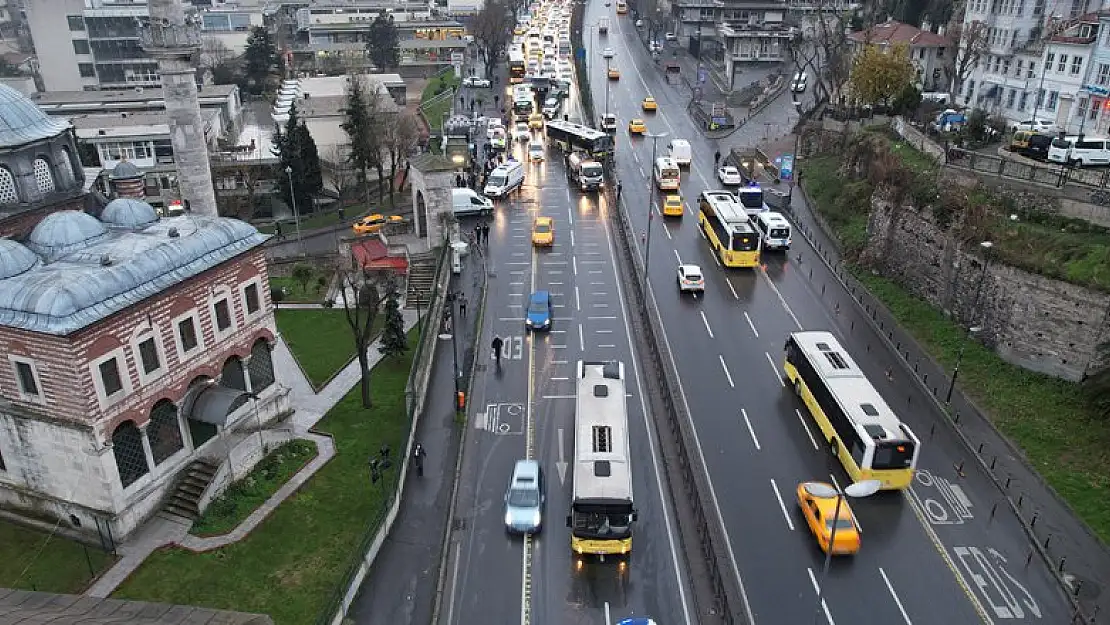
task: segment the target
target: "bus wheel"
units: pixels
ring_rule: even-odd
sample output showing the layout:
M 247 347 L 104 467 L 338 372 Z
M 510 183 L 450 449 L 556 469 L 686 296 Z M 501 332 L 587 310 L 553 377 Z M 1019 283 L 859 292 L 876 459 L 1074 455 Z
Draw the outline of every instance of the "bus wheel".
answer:
M 838 442 L 835 437 L 829 440 L 829 450 L 830 454 L 834 457 L 838 457 Z

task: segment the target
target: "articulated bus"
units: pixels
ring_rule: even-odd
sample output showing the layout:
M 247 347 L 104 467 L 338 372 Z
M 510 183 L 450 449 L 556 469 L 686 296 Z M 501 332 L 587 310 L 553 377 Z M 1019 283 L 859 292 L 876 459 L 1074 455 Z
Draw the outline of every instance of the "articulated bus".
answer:
M 590 555 L 626 555 L 631 552 L 633 527 L 637 514 L 634 510 L 630 458 L 624 365 L 620 362 L 600 362 L 578 361 L 574 448 L 572 471 L 572 501 L 566 521 L 571 531 L 571 549 L 580 557 Z
M 512 51 L 509 55 L 509 72 L 511 84 L 518 84 L 523 82 L 526 70 L 525 59 L 522 52 Z
M 760 236 L 751 223 L 743 207 L 732 193 L 722 190 L 701 192 L 699 196 L 699 225 L 704 237 L 716 254 L 723 265 L 727 267 L 756 268 L 760 262 Z
M 883 489 L 904 489 L 910 486 L 918 460 L 920 448 L 919 440 L 909 428 L 901 422 L 831 333 L 816 331 L 792 333 L 785 344 L 785 374 L 804 403 L 828 444 L 830 452 L 838 458 L 853 481 L 880 480 Z
M 579 152 L 585 152 L 597 160 L 603 160 L 613 153 L 613 140 L 612 136 L 602 131 L 566 121 L 552 120 L 547 123 L 545 128 L 547 137 L 556 143 L 564 153 Z

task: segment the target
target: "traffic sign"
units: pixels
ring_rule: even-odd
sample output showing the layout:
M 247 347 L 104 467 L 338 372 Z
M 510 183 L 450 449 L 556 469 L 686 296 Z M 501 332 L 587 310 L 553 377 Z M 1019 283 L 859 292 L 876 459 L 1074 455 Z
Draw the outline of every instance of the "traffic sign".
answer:
M 794 154 L 785 154 L 781 156 L 780 174 L 780 178 L 786 180 L 792 179 Z

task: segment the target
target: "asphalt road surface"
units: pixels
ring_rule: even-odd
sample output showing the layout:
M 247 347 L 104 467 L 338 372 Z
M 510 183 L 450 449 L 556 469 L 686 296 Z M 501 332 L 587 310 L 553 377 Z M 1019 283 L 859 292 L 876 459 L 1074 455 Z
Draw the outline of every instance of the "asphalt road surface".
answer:
M 691 611 L 685 566 L 681 563 L 669 497 L 665 493 L 654 429 L 645 413 L 638 345 L 629 335 L 622 289 L 617 281 L 615 254 L 604 211 L 611 210 L 596 194 L 582 194 L 568 186 L 561 156 L 550 148 L 545 163 L 527 163 L 524 189 L 498 201 L 485 259 L 491 272 L 479 345 L 480 362 L 467 419 L 454 534 L 446 566 L 447 582 L 440 623 L 464 625 L 490 623 L 601 625 L 629 616 L 646 614 L 660 623 L 692 625 L 697 619 Z M 575 570 L 565 521 L 571 495 L 570 474 L 559 469 L 572 461 L 575 382 L 577 360 L 619 360 L 626 366 L 635 507 L 639 512 L 632 556 L 624 574 L 612 561 Z M 543 532 L 533 539 L 507 536 L 503 521 L 503 498 L 514 462 L 526 457 L 539 459 L 547 477 L 547 497 Z M 522 324 L 529 295 L 535 290 L 550 290 L 554 300 L 554 322 L 552 331 L 528 334 Z M 540 215 L 554 218 L 555 244 L 551 250 L 535 250 L 531 243 L 531 223 Z M 497 372 L 490 344 L 495 334 L 504 340 L 502 368 Z M 515 142 L 516 159 L 525 160 L 525 145 Z
M 596 46 L 614 48 L 621 79 L 610 84 L 609 108 L 618 115 L 617 164 L 623 187 L 623 208 L 629 211 L 640 234 L 641 254 L 646 248 L 650 200 L 652 140 L 627 135 L 628 119 L 646 117 L 649 132 L 687 139 L 693 145 L 694 165 L 682 178 L 685 218 L 663 221 L 657 213 L 651 221 L 650 278 L 678 366 L 683 393 L 693 418 L 753 623 L 812 623 L 816 615 L 824 622 L 900 624 L 1068 623 L 1067 602 L 1038 558 L 1026 565 L 1030 548 L 1016 520 L 1006 514 L 990 514 L 999 493 L 971 462 L 956 476 L 963 451 L 920 390 L 908 381 L 888 382 L 884 373 L 892 360 L 882 349 L 861 321 L 823 303 L 824 273 L 810 273 L 810 262 L 818 257 L 797 233 L 789 254 L 767 254 L 760 270 L 723 270 L 710 253 L 697 227 L 697 195 L 703 190 L 720 188 L 713 169 L 714 144 L 701 136 L 685 113 L 688 89 L 667 85 L 633 31 L 631 20 L 596 2 L 587 9 L 587 25 L 607 14 L 613 25 Z M 819 430 L 783 382 L 782 348 L 786 334 L 804 328 L 833 330 L 902 418 L 923 439 L 916 485 L 905 493 L 885 493 L 852 502 L 862 533 L 862 549 L 856 557 L 835 560 L 824 584 L 825 605 L 818 606 L 816 591 L 822 576 L 823 557 L 798 510 L 793 491 L 800 481 L 821 480 L 847 485 L 846 474 L 819 443 Z M 705 297 L 679 296 L 674 280 L 678 263 L 698 263 L 707 275 Z M 606 83 L 601 69 L 594 69 L 594 101 L 604 107 Z M 659 113 L 642 113 L 639 102 L 649 93 L 659 101 Z M 764 123 L 757 117 L 739 133 L 764 133 Z M 590 49 L 594 68 L 605 68 L 599 49 Z M 767 111 L 780 119 L 789 99 Z M 660 156 L 668 139 L 659 139 Z

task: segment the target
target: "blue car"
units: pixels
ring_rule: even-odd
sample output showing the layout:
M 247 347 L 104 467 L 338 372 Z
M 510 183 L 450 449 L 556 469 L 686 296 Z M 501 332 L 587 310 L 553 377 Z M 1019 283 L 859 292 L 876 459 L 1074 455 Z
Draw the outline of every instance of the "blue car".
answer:
M 526 328 L 533 331 L 540 330 L 550 330 L 552 324 L 553 314 L 553 307 L 550 293 L 547 291 L 536 291 L 531 295 L 525 321 Z
M 633 617 L 629 618 L 623 619 L 616 624 L 618 625 L 656 625 L 656 623 L 653 619 L 649 618 L 639 617 Z

